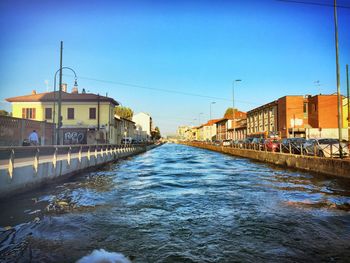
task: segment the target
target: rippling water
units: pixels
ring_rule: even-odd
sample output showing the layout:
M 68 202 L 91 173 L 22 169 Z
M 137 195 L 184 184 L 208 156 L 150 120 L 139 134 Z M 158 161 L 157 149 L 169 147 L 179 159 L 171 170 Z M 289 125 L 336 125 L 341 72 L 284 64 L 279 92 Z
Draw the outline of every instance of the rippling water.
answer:
M 243 159 L 185 146 L 171 144 L 165 145 L 138 156 L 107 166 L 103 170 L 79 175 L 64 183 L 59 183 L 1 202 L 0 207 L 0 262 L 73 262 L 95 249 L 101 248 L 122 253 L 137 262 L 347 262 L 350 256 L 350 181 L 284 169 Z

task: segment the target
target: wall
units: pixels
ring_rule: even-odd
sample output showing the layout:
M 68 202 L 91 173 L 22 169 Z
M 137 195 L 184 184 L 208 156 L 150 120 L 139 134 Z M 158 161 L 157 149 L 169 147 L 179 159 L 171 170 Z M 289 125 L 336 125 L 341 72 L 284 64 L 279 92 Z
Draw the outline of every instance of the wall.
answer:
M 306 138 L 331 138 L 338 139 L 339 137 L 339 130 L 336 128 L 321 128 L 323 129 L 317 128 L 309 128 L 311 129 L 306 129 Z M 342 136 L 343 140 L 348 140 L 348 132 L 347 128 L 343 128 L 342 131 Z
M 206 149 L 233 155 L 252 159 L 264 162 L 272 163 L 278 165 L 291 168 L 295 168 L 303 170 L 335 176 L 345 177 L 350 178 L 350 159 L 340 159 L 324 158 L 289 154 L 259 151 L 244 149 L 234 149 L 236 148 L 218 146 L 194 143 L 184 143 L 187 145 Z
M 54 125 L 51 123 L 44 122 L 25 119 L 17 118 L 6 116 L 0 116 L 0 146 L 18 146 L 22 145 L 24 139 L 27 139 L 30 134 L 33 130 L 36 130 L 39 136 L 42 145 L 51 145 L 53 137 Z
M 19 162 L 13 161 L 14 165 L 0 165 L 0 198 L 7 197 L 11 195 L 29 190 L 39 186 L 45 183 L 48 183 L 58 179 L 63 179 L 86 170 L 89 169 L 95 169 L 110 162 L 113 162 L 119 159 L 135 155 L 157 147 L 157 145 L 152 145 L 148 146 L 131 146 L 127 148 L 113 148 L 107 151 L 104 149 L 94 152 L 76 153 L 69 155 L 59 155 L 44 156 L 37 159 L 33 156 L 33 161 Z

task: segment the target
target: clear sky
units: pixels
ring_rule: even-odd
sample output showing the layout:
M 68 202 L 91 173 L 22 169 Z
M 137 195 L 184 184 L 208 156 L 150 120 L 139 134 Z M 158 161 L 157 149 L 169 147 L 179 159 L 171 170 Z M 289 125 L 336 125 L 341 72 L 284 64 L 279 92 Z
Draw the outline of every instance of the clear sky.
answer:
M 235 87 L 235 104 L 240 110 L 247 111 L 285 95 L 327 94 L 336 92 L 335 53 L 333 11 L 331 7 L 282 2 L 273 0 L 152 1 L 140 0 L 108 1 L 98 0 L 94 1 L 0 0 L 0 108 L 10 110 L 5 98 L 29 94 L 34 90 L 41 92 L 52 90 L 54 73 L 59 67 L 60 40 L 64 41 L 63 65 L 71 67 L 77 72 L 79 88 L 95 93 L 105 94 L 132 108 L 135 113 L 142 111 L 150 113 L 163 134 L 174 134 L 178 125 L 198 124 L 199 118 L 202 123 L 209 118 L 210 103 L 216 101 L 212 106 L 212 118 L 222 117 L 226 108 L 232 106 L 232 80 L 243 79 Z M 339 8 L 338 12 L 341 83 L 342 94 L 346 94 L 345 64 L 350 63 L 350 8 Z M 70 72 L 65 70 L 63 80 L 71 88 L 74 81 Z M 312 3 L 332 4 L 334 0 L 303 0 Z M 172 90 L 181 93 L 199 94 L 204 97 L 192 96 L 162 91 L 156 89 Z M 338 0 L 338 5 L 350 6 L 350 0 Z

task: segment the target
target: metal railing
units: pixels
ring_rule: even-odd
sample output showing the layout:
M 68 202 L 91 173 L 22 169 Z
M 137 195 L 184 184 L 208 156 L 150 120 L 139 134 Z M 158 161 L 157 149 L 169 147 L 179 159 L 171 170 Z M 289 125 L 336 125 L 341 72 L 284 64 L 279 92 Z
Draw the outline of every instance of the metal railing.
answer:
M 349 158 L 349 148 L 350 148 L 348 143 L 326 144 L 314 144 L 309 147 L 305 147 L 305 145 L 301 143 L 300 144 L 291 142 L 285 143 L 280 142 L 268 143 L 254 143 L 238 142 L 234 143 L 225 141 L 227 142 L 195 142 L 198 143 L 225 147 L 229 147 L 237 149 L 243 149 L 259 151 L 271 152 L 275 152 L 289 154 L 311 156 L 317 157 L 336 158 Z
M 70 156 L 76 154 L 80 156 L 83 154 L 89 154 L 93 155 L 104 153 L 115 153 L 121 149 L 127 149 L 143 147 L 150 145 L 148 142 L 144 144 L 123 144 L 119 145 L 111 144 L 85 145 L 68 145 L 60 146 L 62 145 L 42 146 L 28 146 L 0 147 L 0 165 L 6 165 L 12 162 L 12 164 L 15 162 L 21 162 L 30 161 L 41 158 L 58 158 L 65 155 Z

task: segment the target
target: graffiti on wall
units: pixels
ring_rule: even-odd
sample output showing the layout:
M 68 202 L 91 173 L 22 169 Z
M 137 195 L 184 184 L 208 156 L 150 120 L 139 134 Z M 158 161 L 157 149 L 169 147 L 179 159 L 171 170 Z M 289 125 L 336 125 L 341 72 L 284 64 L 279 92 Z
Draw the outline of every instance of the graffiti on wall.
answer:
M 64 143 L 65 145 L 76 144 L 86 144 L 87 142 L 87 137 L 86 130 L 66 130 L 65 132 L 64 130 L 63 137 Z

